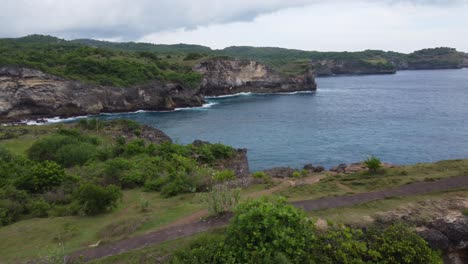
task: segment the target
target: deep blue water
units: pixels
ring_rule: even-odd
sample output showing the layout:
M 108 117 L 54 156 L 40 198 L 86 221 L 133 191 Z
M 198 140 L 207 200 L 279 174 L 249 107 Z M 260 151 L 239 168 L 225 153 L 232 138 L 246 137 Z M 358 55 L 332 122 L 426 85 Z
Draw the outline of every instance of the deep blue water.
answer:
M 362 160 L 371 155 L 379 156 L 383 161 L 398 164 L 408 164 L 458 158 L 468 158 L 468 69 L 458 70 L 402 71 L 394 75 L 376 75 L 318 78 L 318 91 L 314 93 L 287 95 L 244 95 L 226 98 L 209 99 L 215 104 L 209 108 L 184 110 L 164 113 L 143 113 L 105 116 L 101 118 L 129 118 L 159 128 L 179 143 L 190 143 L 195 139 L 219 142 L 234 146 L 247 148 L 251 169 L 257 170 L 279 166 L 299 167 L 308 163 L 318 164 L 330 167 L 340 163 L 348 163 Z

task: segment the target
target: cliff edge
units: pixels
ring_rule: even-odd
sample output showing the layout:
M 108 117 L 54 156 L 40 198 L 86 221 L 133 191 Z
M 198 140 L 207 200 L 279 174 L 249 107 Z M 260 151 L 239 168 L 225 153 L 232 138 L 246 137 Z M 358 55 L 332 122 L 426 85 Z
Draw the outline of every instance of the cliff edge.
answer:
M 263 64 L 253 61 L 241 60 L 211 59 L 202 62 L 194 66 L 193 70 L 203 75 L 202 82 L 200 88 L 201 93 L 207 96 L 216 96 L 234 94 L 243 92 L 264 93 L 296 92 L 297 91 L 314 91 L 317 87 L 314 77 L 314 72 L 308 69 L 304 74 L 291 77 L 282 76 Z
M 202 106 L 204 100 L 198 89 L 187 88 L 179 84 L 169 83 L 164 83 L 156 81 L 143 85 L 131 87 L 115 87 L 86 84 L 78 81 L 66 80 L 37 70 L 13 66 L 0 67 L 0 122 L 12 122 L 27 119 L 38 119 L 46 117 L 67 117 L 83 115 L 92 115 L 107 112 L 125 112 L 141 110 L 171 110 L 178 107 Z

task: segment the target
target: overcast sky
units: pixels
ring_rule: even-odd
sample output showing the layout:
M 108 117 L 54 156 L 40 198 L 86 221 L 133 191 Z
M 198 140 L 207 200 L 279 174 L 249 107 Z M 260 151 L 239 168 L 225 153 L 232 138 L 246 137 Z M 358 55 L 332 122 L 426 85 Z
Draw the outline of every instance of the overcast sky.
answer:
M 309 50 L 332 51 L 378 49 L 408 52 L 427 47 L 447 46 L 454 47 L 462 51 L 468 51 L 468 0 L 330 0 L 326 1 L 312 0 L 231 0 L 227 1 L 213 0 L 0 0 L 0 37 L 16 37 L 32 34 L 48 34 L 68 39 L 79 38 L 91 38 L 115 41 L 130 41 L 172 44 L 177 43 L 189 43 L 205 45 L 214 48 L 222 48 L 235 45 L 270 46 Z

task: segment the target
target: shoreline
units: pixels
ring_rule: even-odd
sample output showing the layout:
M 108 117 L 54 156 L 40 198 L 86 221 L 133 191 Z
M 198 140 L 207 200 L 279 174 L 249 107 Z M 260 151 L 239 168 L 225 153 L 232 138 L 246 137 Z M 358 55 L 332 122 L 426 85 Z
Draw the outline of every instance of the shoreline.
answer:
M 179 107 L 172 110 L 138 110 L 134 111 L 122 112 L 109 113 L 105 112 L 98 114 L 88 115 L 84 115 L 65 117 L 58 116 L 52 117 L 44 117 L 33 119 L 27 119 L 21 120 L 17 122 L 9 122 L 1 123 L 2 126 L 19 125 L 27 125 L 29 126 L 54 124 L 66 122 L 70 122 L 76 120 L 104 116 L 123 115 L 127 115 L 143 113 L 170 113 L 180 111 L 198 110 L 211 108 L 212 106 L 220 104 L 217 102 L 210 102 L 209 100 L 223 99 L 227 98 L 245 96 L 258 95 L 262 96 L 273 95 L 285 95 L 308 94 L 313 94 L 317 91 L 295 91 L 293 92 L 260 93 L 246 92 L 233 94 L 217 96 L 206 96 L 203 98 L 207 100 L 207 102 L 201 106 L 185 107 Z

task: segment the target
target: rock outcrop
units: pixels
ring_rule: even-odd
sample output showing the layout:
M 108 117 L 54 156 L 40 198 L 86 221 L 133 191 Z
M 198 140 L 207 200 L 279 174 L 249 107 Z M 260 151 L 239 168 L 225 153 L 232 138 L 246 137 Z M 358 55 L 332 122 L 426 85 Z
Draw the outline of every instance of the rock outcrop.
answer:
M 0 66 L 0 122 L 12 122 L 27 119 L 37 119 L 45 117 L 64 117 L 99 114 L 105 112 L 124 112 L 142 110 L 171 110 L 177 107 L 201 106 L 204 102 L 203 98 L 197 89 L 188 88 L 178 84 L 155 82 L 144 85 L 132 87 L 113 87 L 85 84 L 81 82 L 67 80 L 35 70 L 27 68 Z
M 307 70 L 304 74 L 292 77 L 287 77 L 279 75 L 267 66 L 254 61 L 242 60 L 211 59 L 202 62 L 193 67 L 193 70 L 203 75 L 201 87 L 201 93 L 207 96 L 216 96 L 234 94 L 243 92 L 264 93 L 296 92 L 297 91 L 314 91 L 317 87 L 312 70 Z

